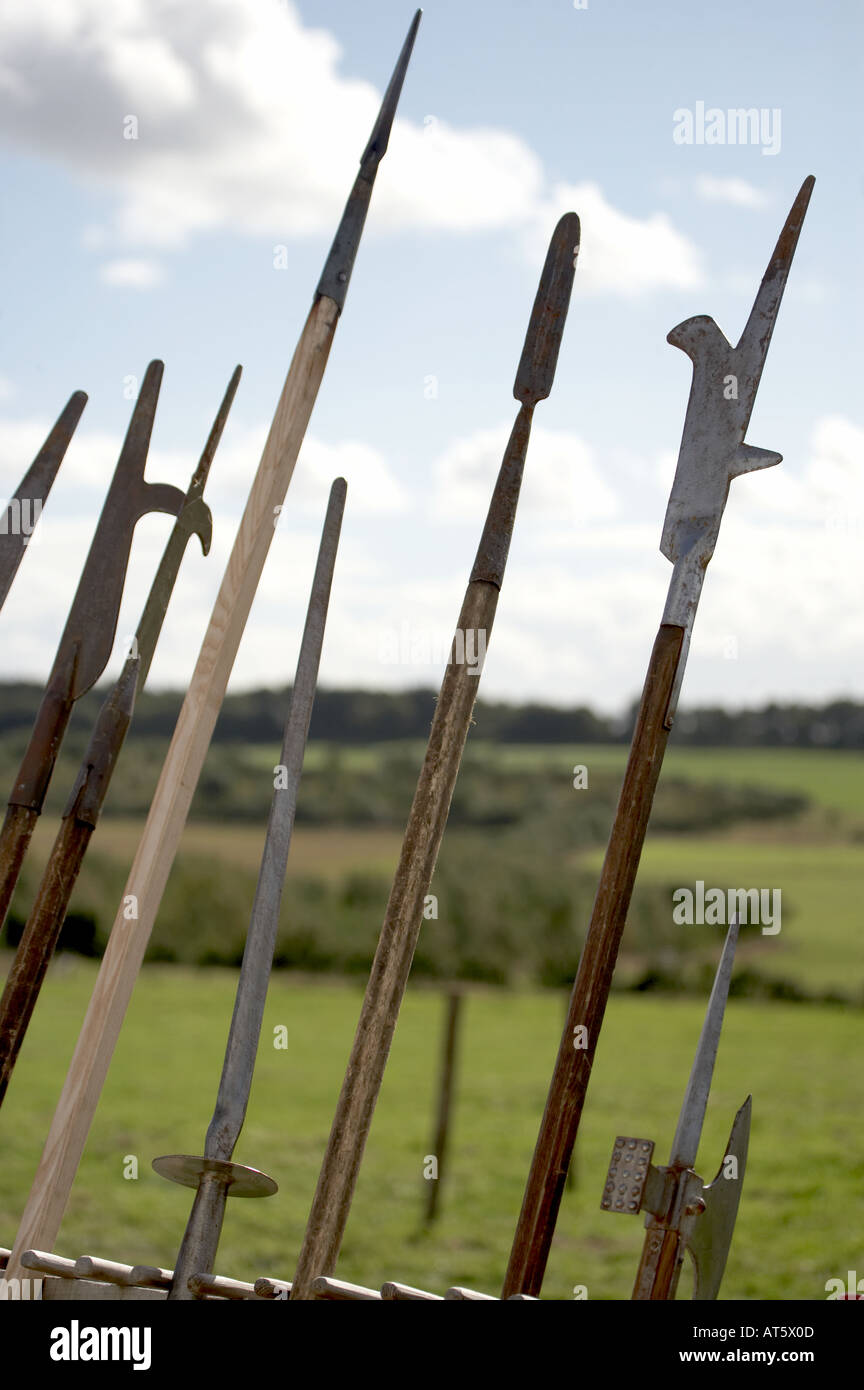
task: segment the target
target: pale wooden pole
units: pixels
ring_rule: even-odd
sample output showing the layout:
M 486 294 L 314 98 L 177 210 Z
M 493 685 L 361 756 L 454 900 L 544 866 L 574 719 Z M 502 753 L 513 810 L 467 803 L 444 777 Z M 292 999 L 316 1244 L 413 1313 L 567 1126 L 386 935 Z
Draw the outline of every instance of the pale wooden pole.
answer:
M 350 278 L 380 161 L 384 156 L 420 18 L 416 12 L 384 98 L 285 381 L 196 666 L 167 755 L 79 1037 L 19 1227 L 9 1262 L 9 1277 L 15 1277 L 22 1253 L 29 1248 L 52 1249 L 131 995 L 142 962 L 274 532 L 277 509 L 282 505 L 321 383 Z

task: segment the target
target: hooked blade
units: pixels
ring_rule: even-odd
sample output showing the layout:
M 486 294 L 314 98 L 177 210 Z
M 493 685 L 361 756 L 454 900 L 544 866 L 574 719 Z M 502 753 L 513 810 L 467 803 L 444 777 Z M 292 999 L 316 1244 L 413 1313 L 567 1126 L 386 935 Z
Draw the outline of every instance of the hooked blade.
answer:
M 413 19 L 383 99 L 372 133 L 361 158 L 360 167 L 317 287 L 315 298 L 327 297 L 334 301 L 340 311 L 344 305 L 347 289 L 369 206 L 378 166 L 388 147 L 393 122 L 423 10 L 418 9 Z
M 522 404 L 532 406 L 540 400 L 548 398 L 551 392 L 574 280 L 580 241 L 580 221 L 576 212 L 568 212 L 561 217 L 552 235 L 537 291 L 512 393 Z
M 0 609 L 4 604 L 13 580 L 73 435 L 88 398 L 84 391 L 75 391 L 70 398 L 18 487 L 7 505 L 5 524 L 0 531 Z M 16 533 L 14 522 L 15 511 L 21 516 L 24 503 L 29 503 L 31 530 L 25 537 L 22 524 Z M 40 511 L 34 516 L 36 503 Z
M 781 455 L 743 443 L 785 286 L 814 183 L 811 175 L 804 182 L 786 220 L 740 339 L 734 350 L 711 316 L 701 315 L 686 320 L 671 330 L 666 340 L 686 353 L 693 363 L 693 377 L 676 472 L 666 514 L 660 548 L 664 556 L 674 564 L 696 548 L 704 568 L 713 553 L 731 481 L 736 475 L 780 463 Z
M 687 1246 L 694 1264 L 694 1301 L 707 1301 L 716 1299 L 727 1261 L 741 1196 L 748 1151 L 752 1104 L 749 1095 L 735 1117 L 723 1160 L 713 1181 L 701 1191 L 706 1207 L 695 1223 L 687 1241 Z M 734 1165 L 729 1164 L 730 1157 L 735 1159 Z
M 739 930 L 737 911 L 728 931 L 712 989 L 700 1037 L 687 1086 L 673 1143 L 669 1166 L 684 1169 L 692 1168 L 695 1163 L 717 1054 L 731 978 Z
M 209 553 L 212 536 L 212 514 L 202 498 L 210 468 L 230 411 L 242 373 L 242 367 L 238 365 L 231 377 L 173 528 L 152 584 L 136 634 L 137 653 L 140 663 L 136 690 L 141 691 L 147 678 L 164 619 L 187 543 L 193 534 L 198 534 L 204 556 Z
M 128 561 L 135 525 L 144 514 L 156 510 L 177 517 L 184 503 L 184 493 L 172 485 L 146 483 L 143 477 L 163 371 L 162 361 L 149 363 L 58 649 L 54 670 L 71 670 L 74 664 L 74 675 L 68 690 L 68 699 L 75 701 L 95 684 L 107 664 L 113 646 Z

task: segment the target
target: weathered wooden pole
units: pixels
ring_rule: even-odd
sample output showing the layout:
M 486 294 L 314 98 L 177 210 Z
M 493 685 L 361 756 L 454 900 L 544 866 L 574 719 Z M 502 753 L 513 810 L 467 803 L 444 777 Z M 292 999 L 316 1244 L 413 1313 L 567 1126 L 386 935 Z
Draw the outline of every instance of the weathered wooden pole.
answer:
M 416 945 L 424 906 L 447 819 L 478 686 L 479 664 L 469 665 L 465 659 L 471 643 L 475 652 L 488 644 L 508 555 L 535 405 L 550 394 L 574 276 L 580 224 L 574 212 L 562 217 L 552 237 L 515 382 L 513 395 L 521 404 L 500 469 L 470 580 L 466 591 L 421 770 L 343 1084 L 308 1221 L 290 1299 L 311 1299 L 314 1279 L 333 1274 Z
M 384 156 L 420 18 L 418 10 L 401 51 L 293 357 L 163 769 L 27 1203 L 9 1262 L 14 1272 L 25 1248 L 52 1248 L 173 861 L 274 532 L 274 522 L 284 499 L 322 380 L 346 294 L 380 162 Z
M 516 1229 L 502 1296 L 540 1293 L 564 1185 L 577 1132 L 660 771 L 684 673 L 689 640 L 707 567 L 714 550 L 733 477 L 779 463 L 782 456 L 744 443 L 773 329 L 813 186 L 810 177 L 803 184 L 786 220 L 739 343 L 734 349 L 711 318 L 699 315 L 672 329 L 667 340 L 690 355 L 694 369 L 679 457 L 661 541 L 661 551 L 674 565 L 666 603 L 649 663 L 619 800 Z

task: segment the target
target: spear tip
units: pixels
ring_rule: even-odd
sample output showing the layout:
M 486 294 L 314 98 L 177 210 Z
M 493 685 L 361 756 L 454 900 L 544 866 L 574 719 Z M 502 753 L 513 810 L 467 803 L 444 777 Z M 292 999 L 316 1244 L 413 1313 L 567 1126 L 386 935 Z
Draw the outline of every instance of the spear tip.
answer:
M 391 130 L 422 12 L 417 10 L 382 101 L 378 116 L 360 162 L 360 170 L 347 203 L 316 290 L 316 300 L 324 296 L 332 300 L 340 312 L 343 307 L 379 164 L 388 147 Z
M 567 212 L 560 218 L 552 234 L 537 292 L 513 389 L 514 397 L 525 405 L 533 405 L 549 396 L 551 392 L 574 279 L 580 240 L 580 221 L 576 212 Z
M 418 8 L 410 26 L 383 98 L 377 119 L 371 135 L 360 161 L 361 167 L 365 168 L 367 161 L 374 160 L 375 166 L 386 152 L 399 99 L 422 15 L 422 9 Z

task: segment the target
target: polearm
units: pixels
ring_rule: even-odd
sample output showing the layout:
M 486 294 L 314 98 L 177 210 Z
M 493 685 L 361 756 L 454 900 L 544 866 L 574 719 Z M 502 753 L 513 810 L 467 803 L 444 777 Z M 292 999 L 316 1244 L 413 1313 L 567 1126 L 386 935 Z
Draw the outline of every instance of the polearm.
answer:
M 333 1273 L 421 925 L 423 908 L 443 835 L 477 691 L 479 670 L 465 664 L 468 640 L 488 642 L 506 565 L 535 405 L 550 394 L 573 282 L 579 241 L 579 219 L 573 212 L 560 219 L 551 239 L 512 393 L 521 404 L 500 468 L 436 707 L 426 754 L 418 782 L 346 1072 L 307 1225 L 290 1299 L 311 1299 L 313 1280 Z
M 197 1191 L 175 1267 L 169 1300 L 195 1300 L 188 1281 L 192 1275 L 212 1273 L 228 1196 L 272 1196 L 277 1184 L 260 1171 L 231 1161 L 246 1115 L 278 929 L 280 909 L 309 725 L 313 706 L 347 486 L 343 479 L 336 479 L 331 488 L 283 739 L 278 779 L 274 786 L 265 842 L 215 1109 L 207 1133 L 203 1158 L 182 1154 L 159 1157 L 152 1162 L 157 1173 Z
M 39 518 L 88 398 L 84 391 L 75 391 L 58 418 L 32 464 L 5 508 L 5 518 L 0 521 L 0 609 L 2 609 L 18 568 Z M 29 519 L 32 524 L 29 532 L 25 532 L 23 521 L 25 503 L 28 507 Z M 16 513 L 18 518 L 17 529 L 15 523 Z
M 539 1295 L 638 866 L 654 794 L 684 672 L 689 640 L 707 565 L 713 553 L 732 477 L 781 462 L 781 456 L 743 443 L 769 344 L 814 181 L 808 176 L 794 202 L 767 269 L 742 336 L 734 350 L 711 317 L 701 316 L 684 321 L 669 333 L 668 341 L 686 352 L 693 362 L 693 378 L 677 466 L 664 526 L 660 550 L 674 565 L 666 604 L 648 668 L 622 788 L 519 1217 L 502 1295 Z
M 694 1261 L 694 1300 L 704 1301 L 716 1299 L 725 1269 L 740 1200 L 747 1157 L 751 1111 L 750 1096 L 737 1113 L 721 1164 L 714 1181 L 706 1186 L 694 1171 L 729 990 L 739 927 L 737 914 L 728 930 L 684 1098 L 668 1166 L 656 1168 L 652 1161 L 654 1141 L 625 1136 L 616 1139 L 601 1201 L 602 1210 L 630 1214 L 646 1211 L 646 1235 L 632 1298 L 641 1301 L 674 1300 L 686 1250 Z
M 209 552 L 212 534 L 212 514 L 203 499 L 204 486 L 239 383 L 241 368 L 237 366 L 229 384 L 163 553 L 136 633 L 133 648 L 116 683 L 104 701 L 69 799 L 32 909 L 8 975 L 0 1003 L 0 1106 L 2 1101 L 63 924 L 68 904 L 106 795 L 133 713 L 136 696 L 143 689 L 187 544 L 193 535 L 198 535 L 204 555 Z
M 417 10 L 385 95 L 286 379 L 188 691 L 177 724 L 44 1149 L 27 1202 L 7 1270 L 10 1279 L 26 1248 L 52 1248 L 158 909 L 273 535 L 275 518 L 285 496 L 324 372 L 346 293 L 380 161 L 384 156 L 421 15 Z
M 62 740 L 75 702 L 95 684 L 109 660 L 114 639 L 134 529 L 139 519 L 153 510 L 177 516 L 184 502 L 184 493 L 172 485 L 146 483 L 144 472 L 164 365 L 156 360 L 148 366 L 52 668 L 29 741 L 9 801 L 0 836 L 0 927 L 5 919 L 25 854 L 42 807 Z

